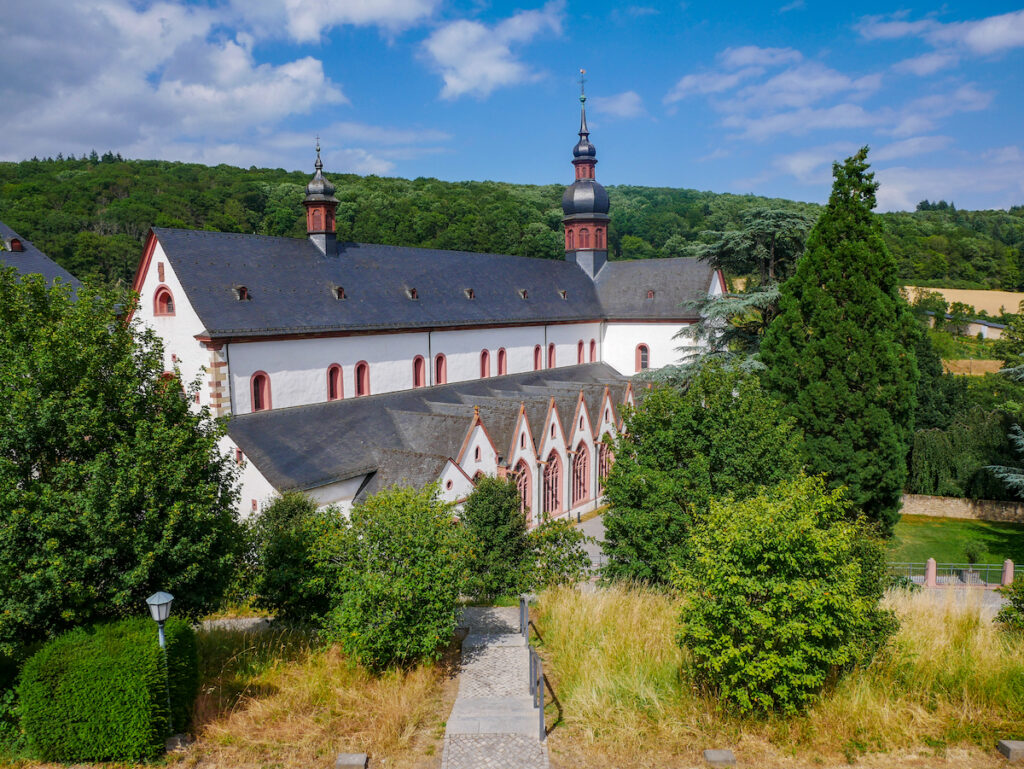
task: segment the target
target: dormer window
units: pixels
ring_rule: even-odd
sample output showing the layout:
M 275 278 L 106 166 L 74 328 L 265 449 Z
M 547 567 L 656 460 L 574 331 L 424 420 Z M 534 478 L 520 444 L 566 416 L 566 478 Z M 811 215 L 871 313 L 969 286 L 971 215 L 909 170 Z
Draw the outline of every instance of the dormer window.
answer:
M 242 301 L 247 301 L 251 299 L 251 297 L 248 288 L 245 286 L 236 286 L 234 290 L 237 300 Z
M 648 289 L 646 295 L 647 300 L 651 300 L 655 298 L 655 291 L 652 289 Z
M 12 238 L 9 242 L 9 250 L 12 252 L 22 252 L 24 249 L 21 241 L 16 238 Z
M 335 286 L 333 290 L 334 295 L 337 300 L 343 300 L 347 299 L 344 288 L 340 286 Z
M 564 300 L 568 299 L 567 298 L 567 291 L 565 290 L 558 290 L 558 293 L 560 297 Z
M 406 293 L 407 297 L 411 300 L 418 300 L 418 292 L 416 288 L 407 288 Z
M 464 294 L 467 299 L 471 300 L 475 299 L 475 293 L 474 289 L 470 288 L 464 289 Z
M 528 293 L 527 289 L 523 288 L 525 289 L 520 289 L 519 288 L 518 293 L 521 298 L 525 300 L 528 298 Z

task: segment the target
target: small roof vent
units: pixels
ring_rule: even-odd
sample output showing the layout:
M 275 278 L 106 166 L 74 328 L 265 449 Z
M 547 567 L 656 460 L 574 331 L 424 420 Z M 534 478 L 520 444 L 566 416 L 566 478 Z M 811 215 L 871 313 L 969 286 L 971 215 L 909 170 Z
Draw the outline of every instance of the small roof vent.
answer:
M 464 294 L 467 299 L 471 300 L 475 299 L 475 293 L 474 289 L 470 288 L 464 288 Z
M 234 287 L 233 290 L 236 296 L 236 299 L 240 301 L 247 301 L 251 299 L 248 287 L 239 285 Z
M 523 288 L 518 290 L 519 297 L 520 296 L 523 300 L 528 299 L 528 293 L 527 289 Z
M 567 300 L 567 290 L 558 290 L 559 295 L 563 300 Z
M 8 245 L 11 252 L 20 252 L 24 251 L 23 245 L 20 239 L 16 238 L 11 238 Z
M 418 292 L 416 288 L 406 288 L 405 292 L 407 296 L 410 300 L 418 300 Z
M 338 286 L 334 286 L 333 291 L 334 295 L 337 300 L 344 300 L 347 298 L 344 287 Z
M 655 298 L 655 293 L 654 289 L 648 289 L 646 293 L 646 297 L 649 301 L 650 300 Z

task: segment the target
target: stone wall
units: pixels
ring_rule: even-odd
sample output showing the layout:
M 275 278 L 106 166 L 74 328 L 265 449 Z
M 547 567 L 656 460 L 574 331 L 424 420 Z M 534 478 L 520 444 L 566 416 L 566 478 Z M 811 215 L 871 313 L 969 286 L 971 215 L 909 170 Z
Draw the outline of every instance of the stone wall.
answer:
M 1024 523 L 1024 504 L 1020 503 L 989 500 L 973 500 L 960 498 L 920 495 L 904 495 L 902 514 L 907 515 L 918 515 L 938 517 Z

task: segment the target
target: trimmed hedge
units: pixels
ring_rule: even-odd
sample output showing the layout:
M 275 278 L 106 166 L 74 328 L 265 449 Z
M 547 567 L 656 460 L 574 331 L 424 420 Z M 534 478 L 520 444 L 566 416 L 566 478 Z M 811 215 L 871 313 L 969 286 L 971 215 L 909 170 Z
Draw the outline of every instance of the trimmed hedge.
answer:
M 171 619 L 166 623 L 167 667 L 157 641 L 157 630 L 152 620 L 140 618 L 73 630 L 44 645 L 24 666 L 19 687 L 21 721 L 30 749 L 40 760 L 66 762 L 108 761 L 135 761 L 155 758 L 163 753 L 165 737 L 186 729 L 200 681 L 195 632 L 185 620 Z M 168 710 L 168 678 L 170 686 L 170 714 Z

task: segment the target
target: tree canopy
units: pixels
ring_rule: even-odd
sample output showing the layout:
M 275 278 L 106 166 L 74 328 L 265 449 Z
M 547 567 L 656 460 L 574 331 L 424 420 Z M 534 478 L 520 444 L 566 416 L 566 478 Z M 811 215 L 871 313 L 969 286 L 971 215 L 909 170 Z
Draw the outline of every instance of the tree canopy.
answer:
M 872 215 L 877 187 L 867 161 L 867 147 L 833 168 L 835 180 L 829 203 L 809 237 L 806 251 L 793 277 L 781 286 L 780 314 L 768 330 L 760 351 L 768 385 L 784 404 L 784 410 L 804 432 L 804 458 L 810 473 L 826 475 L 833 487 L 847 486 L 853 507 L 890 530 L 897 520 L 906 472 L 906 459 L 912 436 L 918 374 L 913 345 L 917 330 L 913 316 L 898 290 L 896 264 L 883 239 L 879 220 Z
M 67 284 L 48 289 L 41 276 L 20 277 L 11 269 L 0 269 L 0 652 L 7 652 L 75 626 L 109 618 L 140 614 L 145 597 L 159 589 L 175 594 L 175 613 L 194 617 L 215 607 L 231 579 L 239 540 L 234 463 L 217 449 L 223 429 L 211 419 L 207 409 L 193 411 L 178 379 L 164 377 L 162 348 L 152 332 L 124 322 L 118 317 L 125 298 L 113 292 L 82 287 L 74 298 Z

